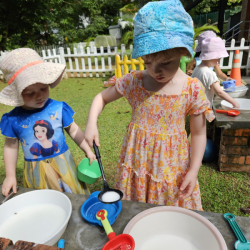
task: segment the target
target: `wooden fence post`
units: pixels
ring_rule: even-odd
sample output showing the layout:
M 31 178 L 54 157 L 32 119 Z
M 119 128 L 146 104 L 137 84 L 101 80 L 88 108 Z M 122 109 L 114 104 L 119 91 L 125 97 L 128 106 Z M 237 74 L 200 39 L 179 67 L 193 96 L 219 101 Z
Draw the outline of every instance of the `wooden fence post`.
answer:
M 59 50 L 61 62 L 62 64 L 66 65 L 66 63 L 64 55 L 64 48 L 62 47 L 60 47 Z

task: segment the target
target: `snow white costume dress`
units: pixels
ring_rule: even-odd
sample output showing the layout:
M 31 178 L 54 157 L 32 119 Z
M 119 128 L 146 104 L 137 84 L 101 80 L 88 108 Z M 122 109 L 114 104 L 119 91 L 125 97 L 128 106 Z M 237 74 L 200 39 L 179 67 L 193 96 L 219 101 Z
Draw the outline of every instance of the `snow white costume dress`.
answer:
M 48 100 L 43 107 L 35 110 L 27 110 L 20 107 L 14 108 L 11 112 L 4 114 L 1 120 L 1 133 L 10 138 L 18 138 L 21 143 L 24 155 L 24 186 L 26 187 L 38 189 L 51 189 L 69 193 L 84 194 L 89 194 L 89 191 L 85 183 L 79 182 L 77 178 L 77 169 L 73 158 L 66 143 L 64 133 L 64 129 L 72 124 L 74 112 L 66 103 L 48 99 Z

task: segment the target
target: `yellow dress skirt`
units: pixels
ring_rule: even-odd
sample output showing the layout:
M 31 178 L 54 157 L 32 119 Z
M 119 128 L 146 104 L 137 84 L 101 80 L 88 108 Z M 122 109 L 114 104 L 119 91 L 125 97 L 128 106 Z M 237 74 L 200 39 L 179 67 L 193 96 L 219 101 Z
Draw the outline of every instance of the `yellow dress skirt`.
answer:
M 69 150 L 55 157 L 39 161 L 25 161 L 24 166 L 24 173 L 23 177 L 24 187 L 32 188 L 37 189 L 51 189 L 63 192 L 78 194 L 82 194 L 89 195 L 90 193 L 87 184 L 80 181 L 77 177 L 77 168 L 74 160 Z

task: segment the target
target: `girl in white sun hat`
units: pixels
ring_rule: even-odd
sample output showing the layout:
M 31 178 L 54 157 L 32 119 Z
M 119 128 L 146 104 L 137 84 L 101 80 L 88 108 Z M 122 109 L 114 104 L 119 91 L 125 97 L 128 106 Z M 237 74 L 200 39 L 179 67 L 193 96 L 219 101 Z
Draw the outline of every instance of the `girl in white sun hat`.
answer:
M 2 192 L 6 197 L 12 187 L 16 193 L 16 167 L 18 155 L 19 141 L 21 143 L 24 155 L 24 168 L 23 179 L 25 187 L 40 189 L 52 189 L 64 192 L 86 194 L 90 193 L 85 183 L 79 183 L 77 177 L 77 170 L 72 156 L 68 148 L 63 131 L 65 129 L 78 146 L 84 151 L 91 162 L 95 157 L 85 140 L 82 132 L 73 119 L 74 111 L 66 103 L 53 100 L 49 98 L 49 87 L 54 88 L 61 80 L 65 69 L 65 65 L 54 63 L 45 63 L 43 60 L 34 50 L 26 48 L 21 48 L 13 51 L 6 55 L 0 63 L 0 69 L 4 74 L 8 84 L 0 93 L 0 103 L 16 107 L 12 111 L 3 115 L 0 124 L 1 132 L 6 138 L 3 152 L 6 176 L 2 186 Z
M 202 45 L 202 41 L 207 38 L 215 38 L 216 36 L 216 34 L 212 31 L 205 31 L 198 36 L 198 44 L 196 48 L 195 49 L 195 53 L 196 51 L 195 57 L 187 66 L 187 74 L 191 76 L 194 68 L 200 64 L 201 63 L 201 59 L 200 61 L 199 57 L 201 53 Z M 225 73 L 224 74 L 220 68 L 219 64 L 218 64 L 213 67 L 210 67 L 211 70 L 214 70 L 218 78 L 224 81 L 229 80 L 231 80 L 230 76 L 229 78 Z
M 202 60 L 200 65 L 199 65 L 193 70 L 192 77 L 197 78 L 201 81 L 205 88 L 205 93 L 207 98 L 212 105 L 214 94 L 217 94 L 221 98 L 231 103 L 234 108 L 239 108 L 239 103 L 230 96 L 225 92 L 224 92 L 220 86 L 220 82 L 218 78 L 215 73 L 208 68 L 211 67 L 215 67 L 219 62 L 221 58 L 224 58 L 229 56 L 225 48 L 225 45 L 221 38 L 217 37 L 207 38 L 202 41 L 201 53 L 198 59 Z

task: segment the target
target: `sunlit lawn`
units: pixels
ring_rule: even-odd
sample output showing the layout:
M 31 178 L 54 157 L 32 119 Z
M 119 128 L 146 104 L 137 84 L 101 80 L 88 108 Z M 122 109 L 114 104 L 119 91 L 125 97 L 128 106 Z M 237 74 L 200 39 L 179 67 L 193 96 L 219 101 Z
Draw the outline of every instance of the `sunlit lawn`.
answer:
M 237 173 L 219 172 L 217 162 L 202 165 L 199 174 L 199 180 L 202 197 L 203 210 L 207 211 L 223 213 L 230 212 L 236 215 L 248 216 L 241 212 L 239 208 L 250 206 L 250 192 L 249 175 L 245 173 Z M 126 99 L 122 98 L 112 103 L 107 105 L 99 118 L 98 123 L 101 146 L 100 151 L 102 158 L 102 162 L 105 168 L 105 174 L 109 184 L 113 186 L 116 173 L 116 167 L 124 134 L 129 123 L 131 115 L 131 108 Z M 84 130 L 86 123 L 89 109 L 94 96 L 98 93 L 103 90 L 103 78 L 71 78 L 61 82 L 55 89 L 51 90 L 50 97 L 60 101 L 65 101 L 73 108 L 76 113 L 74 117 L 76 123 Z M 67 142 L 72 153 L 77 162 L 85 157 L 83 153 L 68 135 L 66 135 Z M 20 149 L 17 167 L 17 173 L 18 185 L 22 185 L 23 155 Z M 0 185 L 3 182 L 5 175 L 3 159 L 2 153 L 0 155 Z M 91 191 L 102 190 L 102 182 L 100 178 L 95 184 L 90 185 Z M 6 106 L 0 104 L 0 115 L 10 111 L 12 107 Z M 0 136 L 0 148 L 3 149 L 4 141 L 4 136 Z M 4 88 L 6 84 L 0 82 L 0 90 Z

